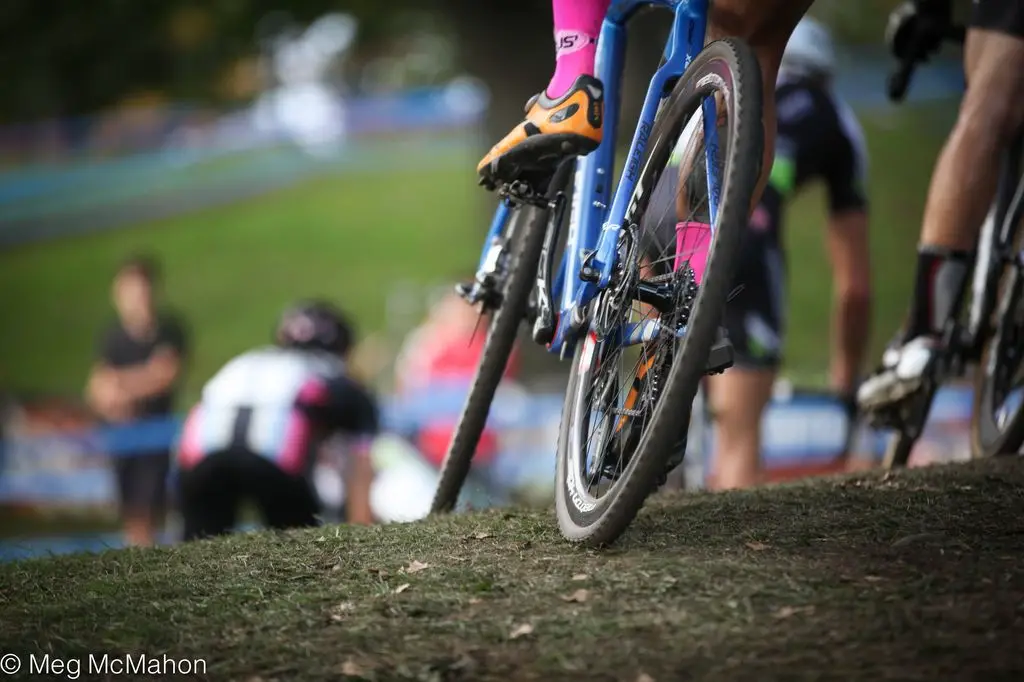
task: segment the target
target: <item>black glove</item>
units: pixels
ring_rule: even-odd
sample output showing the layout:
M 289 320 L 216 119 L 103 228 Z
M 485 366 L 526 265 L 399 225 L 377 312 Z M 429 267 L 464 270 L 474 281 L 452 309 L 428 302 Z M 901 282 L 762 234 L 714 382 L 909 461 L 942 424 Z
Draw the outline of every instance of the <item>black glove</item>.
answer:
M 944 37 L 948 32 L 952 19 L 951 0 L 908 0 L 896 8 L 889 16 L 885 36 L 886 43 L 891 53 L 900 61 L 911 60 L 925 62 L 940 49 Z

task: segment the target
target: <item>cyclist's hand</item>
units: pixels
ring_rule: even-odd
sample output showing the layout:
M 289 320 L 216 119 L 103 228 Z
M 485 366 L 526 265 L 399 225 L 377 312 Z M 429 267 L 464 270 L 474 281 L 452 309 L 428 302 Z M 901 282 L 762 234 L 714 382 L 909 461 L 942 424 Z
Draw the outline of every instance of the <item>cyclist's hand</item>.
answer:
M 945 34 L 951 22 L 951 9 L 949 0 L 908 0 L 897 7 L 889 16 L 885 36 L 885 41 L 891 53 L 900 61 L 926 61 L 940 49 Z

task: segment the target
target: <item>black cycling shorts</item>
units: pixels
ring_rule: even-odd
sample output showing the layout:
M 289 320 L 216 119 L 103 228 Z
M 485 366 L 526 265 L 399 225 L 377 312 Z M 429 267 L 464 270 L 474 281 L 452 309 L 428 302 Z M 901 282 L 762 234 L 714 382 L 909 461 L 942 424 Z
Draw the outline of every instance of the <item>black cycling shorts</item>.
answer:
M 235 525 L 237 512 L 242 502 L 252 501 L 260 512 L 266 526 L 277 529 L 284 529 L 318 525 L 319 501 L 312 482 L 307 478 L 286 473 L 272 462 L 249 451 L 238 449 L 210 454 L 191 469 L 181 471 L 179 475 L 179 503 L 184 522 L 184 541 L 230 533 Z
M 735 352 L 734 366 L 741 368 L 778 369 L 782 360 L 786 299 L 785 287 L 786 275 L 783 255 L 778 243 L 748 230 L 733 287 L 733 297 L 727 302 L 723 325 Z
M 1024 0 L 975 0 L 972 4 L 969 26 L 972 28 L 988 30 L 1005 34 L 1024 39 Z
M 776 369 L 781 365 L 786 306 L 785 289 L 785 264 L 776 229 L 756 230 L 751 227 L 745 235 L 739 264 L 732 289 L 733 294 L 727 303 L 723 323 L 728 338 L 734 348 L 734 366 L 740 368 L 763 369 Z M 642 239 L 653 240 L 643 246 L 654 260 L 664 259 L 664 254 L 674 252 L 667 245 L 675 245 L 675 211 L 668 207 L 674 207 L 676 190 L 678 183 L 678 167 L 670 166 L 663 174 L 653 192 L 642 222 Z
M 170 469 L 171 454 L 168 450 L 133 454 L 114 458 L 112 462 L 118 490 L 121 516 L 133 518 L 148 517 L 151 523 L 161 525 L 166 514 L 167 500 L 167 481 Z

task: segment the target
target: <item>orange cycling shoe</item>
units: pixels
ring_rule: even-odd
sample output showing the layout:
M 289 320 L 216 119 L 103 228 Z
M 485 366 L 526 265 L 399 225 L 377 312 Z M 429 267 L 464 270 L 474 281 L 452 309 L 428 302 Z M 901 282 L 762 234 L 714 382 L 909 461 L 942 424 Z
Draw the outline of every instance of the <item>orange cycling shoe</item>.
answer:
M 565 95 L 553 100 L 543 92 L 531 98 L 526 105 L 526 119 L 494 146 L 477 166 L 481 185 L 493 190 L 499 184 L 512 182 L 526 176 L 541 176 L 552 173 L 560 161 L 569 156 L 588 154 L 599 146 L 602 139 L 603 107 L 603 85 L 598 79 L 587 75 L 580 75 Z

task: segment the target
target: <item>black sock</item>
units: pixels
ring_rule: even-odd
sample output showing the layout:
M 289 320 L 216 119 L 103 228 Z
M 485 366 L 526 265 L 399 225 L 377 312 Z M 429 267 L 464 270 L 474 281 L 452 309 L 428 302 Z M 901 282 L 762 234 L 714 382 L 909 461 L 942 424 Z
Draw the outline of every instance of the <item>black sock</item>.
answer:
M 940 335 L 948 320 L 958 313 L 974 257 L 973 252 L 954 250 L 932 246 L 921 246 L 918 250 L 914 292 L 909 318 L 903 337 L 904 343 L 920 335 Z

